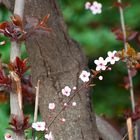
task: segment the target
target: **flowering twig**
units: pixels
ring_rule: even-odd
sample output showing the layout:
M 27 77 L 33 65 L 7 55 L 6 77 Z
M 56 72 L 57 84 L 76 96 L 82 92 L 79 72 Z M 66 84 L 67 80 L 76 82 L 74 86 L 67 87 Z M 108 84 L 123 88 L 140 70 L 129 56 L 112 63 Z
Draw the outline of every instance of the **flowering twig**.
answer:
M 84 83 L 78 90 L 75 90 L 73 94 L 70 98 L 66 103 L 68 106 L 70 104 L 73 99 L 77 94 L 78 92 L 79 94 L 79 90 L 80 91 L 84 88 L 88 86 L 91 82 L 93 77 L 91 77 L 89 81 L 89 82 Z M 52 120 L 48 125 L 47 127 L 48 131 L 49 129 L 54 122 L 58 117 L 66 108 L 66 106 L 63 106 L 61 109 Z M 44 135 L 42 135 L 37 139 L 40 140 L 40 138 Z
M 77 90 L 76 90 L 67 102 L 66 104 L 68 105 L 73 99 L 77 94 L 77 93 L 85 87 L 87 87 L 88 84 L 89 86 L 90 80 L 89 82 L 84 84 Z M 53 123 L 62 112 L 63 111 L 65 110 L 66 106 L 63 106 L 61 109 L 56 115 L 47 127 L 49 129 Z

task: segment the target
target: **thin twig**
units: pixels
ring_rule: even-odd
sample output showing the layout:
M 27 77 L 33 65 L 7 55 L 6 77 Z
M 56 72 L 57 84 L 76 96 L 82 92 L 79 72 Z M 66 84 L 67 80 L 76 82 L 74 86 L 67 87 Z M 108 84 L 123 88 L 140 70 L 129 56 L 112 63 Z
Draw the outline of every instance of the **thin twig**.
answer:
M 127 126 L 128 136 L 129 140 L 133 140 L 133 126 L 131 117 L 129 117 L 126 121 Z
M 34 115 L 34 123 L 37 122 L 38 116 L 38 107 L 39 95 L 40 81 L 39 79 L 37 82 L 37 86 L 35 87 L 36 89 L 36 95 L 35 102 Z M 36 130 L 32 129 L 32 140 L 35 140 L 35 131 Z
M 128 131 L 123 137 L 121 140 L 125 140 L 125 139 L 128 135 Z M 131 128 L 134 130 L 135 128 L 136 127 Z
M 66 104 L 69 105 L 69 102 L 70 104 L 73 99 L 77 94 L 78 93 L 80 93 L 78 92 L 86 86 L 89 85 L 90 82 L 83 84 L 80 88 L 73 93 L 73 97 L 72 95 L 71 97 L 67 102 Z M 56 115 L 47 127 L 49 129 L 53 123 L 62 112 L 62 111 L 66 109 L 66 106 L 63 106 L 61 109 Z
M 69 105 L 73 99 L 77 94 L 78 93 L 84 88 L 88 86 L 91 82 L 93 77 L 92 77 L 89 82 L 88 82 L 84 84 L 77 90 L 75 90 L 73 94 L 67 102 L 66 104 Z M 49 129 L 54 122 L 58 117 L 66 108 L 66 106 L 63 106 L 53 119 L 49 124 L 47 127 L 48 129 L 49 131 Z M 40 139 L 43 135 L 43 134 L 37 139 L 39 140 L 40 140 Z
M 123 34 L 123 38 L 125 53 L 127 50 L 127 43 L 126 39 L 127 39 L 126 33 L 125 22 L 124 18 L 123 9 L 120 5 L 119 7 L 120 17 L 121 26 Z M 135 113 L 135 102 L 134 95 L 133 84 L 133 80 L 131 75 L 131 71 L 130 68 L 127 67 L 128 75 L 129 80 L 130 88 L 129 87 L 131 101 L 132 109 L 133 113 Z M 135 135 L 135 139 L 138 140 L 138 135 L 137 132 L 138 134 L 138 129 L 137 124 L 136 124 L 134 132 Z M 122 3 L 122 1 L 120 0 L 117 1 L 120 3 Z M 126 62 L 127 64 L 127 61 Z
M 123 38 L 124 46 L 125 51 L 127 51 L 127 46 L 126 35 L 126 31 L 124 17 L 123 10 L 121 6 L 119 6 L 120 18 L 121 26 L 123 34 Z M 130 85 L 130 94 L 131 98 L 132 110 L 134 114 L 135 112 L 135 103 L 134 96 L 133 83 L 130 69 L 128 67 L 128 74 Z M 121 0 L 118 0 L 119 3 L 121 3 Z
M 39 90 L 40 80 L 38 80 L 36 90 L 36 94 L 35 103 L 34 116 L 34 122 L 36 122 L 38 117 L 38 106 L 39 94 Z

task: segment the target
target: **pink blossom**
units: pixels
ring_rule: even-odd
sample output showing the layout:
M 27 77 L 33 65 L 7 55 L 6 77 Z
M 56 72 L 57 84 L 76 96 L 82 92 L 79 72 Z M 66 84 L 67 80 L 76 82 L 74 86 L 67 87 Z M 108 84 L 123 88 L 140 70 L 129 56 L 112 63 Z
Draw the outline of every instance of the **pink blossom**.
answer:
M 99 78 L 98 76 L 99 80 L 103 80 L 103 76 L 99 76 Z
M 47 133 L 49 129 L 47 128 L 45 128 L 45 130 Z
M 34 122 L 36 123 L 32 123 L 32 128 L 33 128 L 37 131 L 44 131 L 45 129 L 45 122 Z
M 64 103 L 64 106 L 67 107 L 69 105 L 66 103 Z
M 97 2 L 98 1 L 94 1 L 92 5 L 91 4 L 90 9 L 94 15 L 99 14 L 102 12 L 102 4 Z
M 94 61 L 94 62 L 97 66 L 96 67 L 96 71 L 105 70 L 106 69 L 107 61 L 102 58 L 104 57 L 99 57 L 99 59 Z
M 61 118 L 60 120 L 61 122 L 65 122 L 67 120 L 65 118 Z
M 68 97 L 69 95 L 70 97 L 71 92 L 71 88 L 69 86 L 65 86 L 62 90 L 62 94 Z
M 54 140 L 53 135 L 52 137 L 52 132 L 48 133 L 50 134 L 45 134 L 45 138 L 48 140 Z
M 86 72 L 88 71 L 83 70 L 79 77 L 83 82 L 88 82 L 89 81 L 90 73 L 91 72 Z
M 48 109 L 49 108 L 50 110 L 54 110 L 55 108 L 55 103 L 49 103 Z
M 73 86 L 73 90 L 76 90 L 78 88 L 74 87 Z
M 111 71 L 113 69 L 110 67 L 108 67 L 107 70 Z
M 76 102 L 72 102 L 72 106 L 76 106 L 78 104 Z
M 106 61 L 111 63 L 112 65 L 116 63 L 115 62 L 120 60 L 120 58 L 116 56 L 117 51 L 114 50 L 113 52 L 110 51 L 106 54 L 108 54 L 108 58 L 107 56 Z
M 12 136 L 10 135 L 12 134 L 6 133 L 5 136 L 5 140 L 13 140 Z
M 85 5 L 85 9 L 90 9 L 91 3 L 90 2 L 86 2 Z

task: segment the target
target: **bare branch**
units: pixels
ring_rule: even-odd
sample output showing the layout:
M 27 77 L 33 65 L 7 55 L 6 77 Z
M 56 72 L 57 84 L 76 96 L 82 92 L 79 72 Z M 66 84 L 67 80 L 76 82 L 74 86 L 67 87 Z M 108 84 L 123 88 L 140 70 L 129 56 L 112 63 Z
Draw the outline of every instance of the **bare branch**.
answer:
M 130 68 L 127 67 L 129 82 L 130 82 L 130 86 L 129 91 L 130 89 L 130 95 L 131 99 L 132 109 L 133 113 L 135 113 L 135 104 L 134 93 L 133 84 L 133 80 L 131 75 L 131 71 Z M 123 9 L 121 6 L 119 6 L 120 18 L 121 25 L 123 34 L 124 48 L 126 52 L 127 50 L 127 43 L 126 39 L 127 35 L 126 37 L 126 31 L 124 18 Z M 135 132 L 135 139 L 138 140 L 138 127 L 136 123 L 135 128 L 134 132 L 135 130 L 134 134 Z M 122 3 L 122 1 L 120 0 L 117 1 L 120 3 Z M 127 61 L 126 62 L 127 64 Z
M 39 94 L 39 90 L 40 80 L 38 80 L 36 90 L 36 95 L 35 104 L 34 117 L 34 122 L 36 122 L 38 117 L 38 106 Z
M 125 51 L 127 51 L 127 47 L 126 36 L 126 32 L 125 23 L 124 19 L 123 10 L 121 6 L 119 6 L 120 16 L 120 20 L 123 34 L 123 37 L 124 41 L 123 39 L 124 43 L 124 47 Z M 134 98 L 133 83 L 130 69 L 128 67 L 128 74 L 130 85 L 130 91 L 131 99 L 133 114 L 135 111 L 135 102 Z M 119 3 L 121 3 L 121 0 L 118 0 Z

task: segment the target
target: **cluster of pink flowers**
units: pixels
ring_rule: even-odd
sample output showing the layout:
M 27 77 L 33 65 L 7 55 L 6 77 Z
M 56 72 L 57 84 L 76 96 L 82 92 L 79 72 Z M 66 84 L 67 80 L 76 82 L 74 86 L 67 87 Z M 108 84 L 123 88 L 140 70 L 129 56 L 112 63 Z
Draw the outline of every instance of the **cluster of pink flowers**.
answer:
M 116 55 L 117 53 L 118 52 L 114 50 L 114 51 L 111 52 L 110 50 L 107 54 L 108 54 L 108 55 L 106 59 L 102 58 L 104 57 L 99 57 L 99 59 L 95 60 L 94 61 L 95 65 L 96 63 L 96 71 L 102 71 L 106 70 L 107 67 L 109 71 L 110 70 L 112 69 L 108 67 L 107 64 L 110 63 L 111 65 L 116 64 L 114 63 L 120 60 L 120 58 Z M 88 82 L 90 78 L 90 74 L 91 76 L 90 72 L 83 70 L 80 75 L 79 78 L 84 82 Z M 98 78 L 99 80 L 103 80 L 103 76 L 99 76 Z
M 99 14 L 101 14 L 102 10 L 102 4 L 97 2 L 98 1 L 95 1 L 91 4 L 90 2 L 86 2 L 85 5 L 85 9 L 91 10 L 91 11 L 94 15 Z
M 98 57 L 100 58 L 94 61 L 94 62 L 96 65 L 96 71 L 106 70 L 108 62 L 109 63 L 112 65 L 116 63 L 115 62 L 120 60 L 120 58 L 116 55 L 117 51 L 113 51 L 113 52 L 110 51 L 106 54 L 108 54 L 107 58 L 105 59 L 102 57 Z M 46 126 L 45 122 L 34 122 L 36 123 L 32 123 L 32 128 L 36 130 L 37 131 L 43 131 L 47 133 L 43 136 L 48 140 L 54 140 L 53 135 L 52 137 L 52 132 L 48 133 L 48 128 L 46 128 Z M 89 82 L 89 81 L 91 74 L 91 73 L 85 70 L 83 70 L 80 75 L 79 78 L 84 82 Z M 72 90 L 69 86 L 65 86 L 61 91 L 63 96 L 69 97 L 71 94 Z M 48 106 L 48 107 L 50 111 L 54 111 L 55 107 L 56 107 L 55 103 L 51 102 L 50 102 Z M 8 133 L 6 134 L 5 135 L 5 140 L 13 140 L 12 136 Z M 72 105 L 74 108 L 77 104 L 74 100 L 71 105 Z M 63 124 L 66 120 L 65 118 L 61 118 L 60 120 Z M 99 80 L 102 80 L 103 78 L 103 76 L 98 76 Z M 66 107 L 69 105 L 66 103 L 64 103 L 64 106 Z M 73 91 L 77 90 L 76 89 L 76 87 L 73 87 Z
M 116 63 L 115 62 L 120 60 L 120 58 L 116 55 L 117 51 L 114 50 L 113 52 L 110 51 L 107 53 L 108 55 L 106 59 L 102 58 L 104 57 L 99 57 L 99 59 L 98 60 L 94 60 L 94 62 L 96 65 L 96 71 L 99 71 L 104 70 L 102 71 L 106 70 L 108 62 L 109 63 L 112 65 Z
M 32 123 L 32 128 L 36 130 L 37 131 L 44 131 L 48 132 L 48 128 L 46 128 L 46 126 L 45 122 L 34 122 L 36 123 Z M 54 140 L 51 130 L 50 133 L 46 133 L 44 137 L 48 140 Z M 11 139 L 5 139 L 8 140 L 13 140 Z

